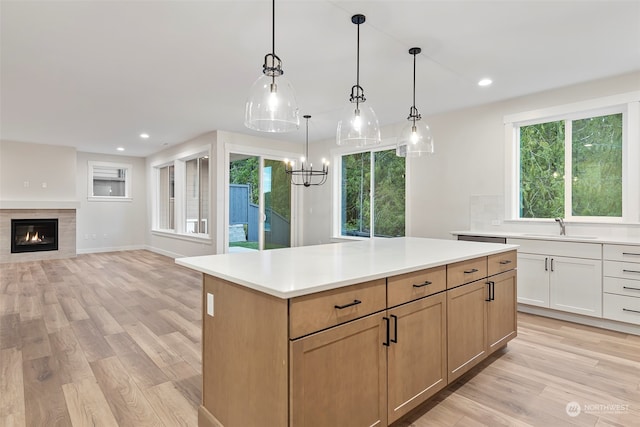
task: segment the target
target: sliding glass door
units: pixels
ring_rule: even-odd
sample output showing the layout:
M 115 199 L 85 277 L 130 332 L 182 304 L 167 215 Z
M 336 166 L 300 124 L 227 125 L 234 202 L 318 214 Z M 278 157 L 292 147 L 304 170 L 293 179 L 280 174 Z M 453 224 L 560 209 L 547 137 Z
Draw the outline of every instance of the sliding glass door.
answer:
M 291 247 L 292 213 L 292 196 L 291 187 L 285 172 L 283 161 L 261 156 L 236 153 L 229 153 L 228 219 L 228 243 L 227 252 L 237 252 Z

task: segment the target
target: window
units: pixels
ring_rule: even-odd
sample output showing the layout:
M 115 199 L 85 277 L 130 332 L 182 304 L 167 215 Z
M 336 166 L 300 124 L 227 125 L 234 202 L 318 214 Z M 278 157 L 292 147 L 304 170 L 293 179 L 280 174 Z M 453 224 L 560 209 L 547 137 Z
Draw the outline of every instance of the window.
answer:
M 186 175 L 186 217 L 185 232 L 192 233 L 208 234 L 208 226 L 207 221 L 209 214 L 209 160 L 207 155 L 185 161 Z
M 631 144 L 634 135 L 638 135 L 640 113 L 639 102 L 633 100 L 639 93 L 633 93 L 593 101 L 586 103 L 590 108 L 581 108 L 582 104 L 552 108 L 546 116 L 544 110 L 512 116 L 505 119 L 509 139 L 514 148 L 512 157 L 514 164 L 513 169 L 507 168 L 507 185 L 512 187 L 509 205 L 514 219 L 545 219 L 562 217 L 573 220 L 604 222 L 638 221 L 638 179 L 637 166 L 639 161 L 637 144 Z M 620 102 L 622 98 L 631 98 L 631 102 Z
M 168 230 L 175 230 L 175 168 L 173 164 L 158 168 L 158 220 L 157 225 L 159 229 Z
M 131 186 L 130 182 L 131 178 L 132 165 L 107 162 L 100 162 L 88 161 L 88 198 L 91 200 L 131 200 Z
M 341 155 L 340 160 L 341 167 L 340 196 L 340 235 L 358 237 L 391 237 L 404 236 L 405 232 L 405 158 L 396 156 L 395 149 L 378 150 Z

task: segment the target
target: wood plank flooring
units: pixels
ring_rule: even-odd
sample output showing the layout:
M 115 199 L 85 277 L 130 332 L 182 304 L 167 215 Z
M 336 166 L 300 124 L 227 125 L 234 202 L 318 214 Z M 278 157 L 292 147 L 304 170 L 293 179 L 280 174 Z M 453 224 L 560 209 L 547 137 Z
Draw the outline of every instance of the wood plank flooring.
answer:
M 147 251 L 131 251 L 82 255 L 72 259 L 0 264 L 0 427 L 67 426 L 197 426 L 197 406 L 201 399 L 201 275 L 176 265 L 173 260 Z M 393 427 L 456 426 L 640 426 L 640 337 L 519 313 L 519 336 L 503 350 L 399 422 Z

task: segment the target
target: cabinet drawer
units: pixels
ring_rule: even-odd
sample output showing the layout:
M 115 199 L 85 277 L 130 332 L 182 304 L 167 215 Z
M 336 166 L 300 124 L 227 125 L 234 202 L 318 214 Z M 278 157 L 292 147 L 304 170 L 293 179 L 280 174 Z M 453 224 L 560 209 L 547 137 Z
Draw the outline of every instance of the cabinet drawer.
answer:
M 615 294 L 631 296 L 640 297 L 640 281 L 634 280 L 611 277 L 604 277 L 603 287 L 603 291 L 607 293 L 611 293 Z
M 603 276 L 622 278 L 634 280 L 640 280 L 640 264 L 634 263 L 615 261 L 604 261 Z
M 636 262 L 640 263 L 640 246 L 627 245 L 623 245 L 605 244 L 603 247 L 603 258 L 606 260 L 611 260 L 631 262 Z
M 415 300 L 442 291 L 446 290 L 446 266 L 438 267 L 404 274 L 391 277 L 387 279 L 387 294 L 388 306 L 391 307 Z
M 378 311 L 386 309 L 386 278 L 376 280 L 329 291 L 294 298 L 289 301 L 289 322 L 290 338 L 292 339 L 371 314 Z
M 447 288 L 452 288 L 467 283 L 487 277 L 487 257 L 480 257 L 447 265 Z
M 507 252 L 498 254 L 490 255 L 488 258 L 488 275 L 490 276 L 506 271 L 514 269 L 517 267 L 517 252 L 515 250 Z
M 609 319 L 636 324 L 640 325 L 640 298 L 629 296 L 624 296 L 605 293 L 603 296 L 603 317 Z

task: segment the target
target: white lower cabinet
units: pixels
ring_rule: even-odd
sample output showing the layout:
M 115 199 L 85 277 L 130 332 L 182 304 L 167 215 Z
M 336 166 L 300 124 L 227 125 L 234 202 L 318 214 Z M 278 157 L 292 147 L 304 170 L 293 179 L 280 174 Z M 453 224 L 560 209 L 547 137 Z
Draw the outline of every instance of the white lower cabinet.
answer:
M 603 318 L 640 325 L 640 246 L 605 244 L 603 248 L 604 266 Z
M 519 244 L 520 248 L 518 252 L 518 288 L 517 299 L 518 303 L 542 307 L 596 317 L 602 317 L 602 264 L 601 245 L 569 242 L 555 242 L 521 239 L 509 239 L 508 243 Z

